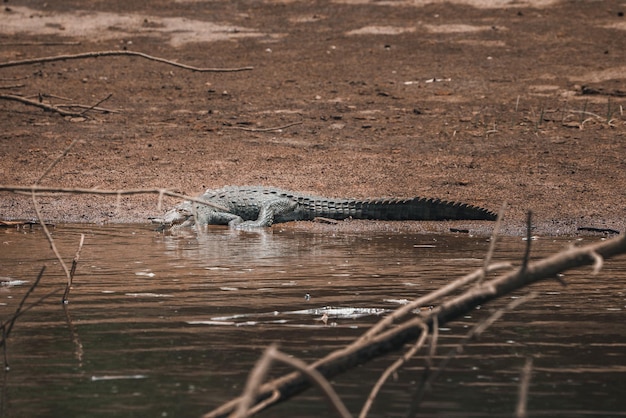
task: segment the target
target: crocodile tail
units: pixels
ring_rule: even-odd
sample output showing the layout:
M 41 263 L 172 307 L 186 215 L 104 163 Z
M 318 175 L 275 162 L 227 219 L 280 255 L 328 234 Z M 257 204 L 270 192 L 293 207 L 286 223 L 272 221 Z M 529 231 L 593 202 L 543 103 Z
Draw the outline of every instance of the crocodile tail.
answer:
M 398 199 L 393 198 L 389 199 L 353 200 L 299 199 L 299 203 L 308 208 L 301 218 L 326 217 L 336 219 L 344 219 L 348 218 L 378 220 L 491 220 L 495 220 L 498 215 L 486 209 L 462 203 L 449 202 L 437 199 L 422 198 Z

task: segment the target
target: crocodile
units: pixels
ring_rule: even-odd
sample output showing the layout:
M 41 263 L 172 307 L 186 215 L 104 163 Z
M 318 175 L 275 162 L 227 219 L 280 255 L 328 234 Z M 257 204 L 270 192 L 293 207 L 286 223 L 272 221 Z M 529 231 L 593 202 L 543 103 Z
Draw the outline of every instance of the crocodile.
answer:
M 213 225 L 226 225 L 235 229 L 247 229 L 268 227 L 276 223 L 310 220 L 317 218 L 328 218 L 336 220 L 343 220 L 347 218 L 377 220 L 487 220 L 492 221 L 496 219 L 496 214 L 486 209 L 468 204 L 451 202 L 433 198 L 396 198 L 358 199 L 329 198 L 299 193 L 272 187 L 254 186 L 229 186 L 217 190 L 209 189 L 196 199 L 185 201 L 167 212 L 161 217 L 150 218 L 152 222 L 160 224 L 162 228 Z

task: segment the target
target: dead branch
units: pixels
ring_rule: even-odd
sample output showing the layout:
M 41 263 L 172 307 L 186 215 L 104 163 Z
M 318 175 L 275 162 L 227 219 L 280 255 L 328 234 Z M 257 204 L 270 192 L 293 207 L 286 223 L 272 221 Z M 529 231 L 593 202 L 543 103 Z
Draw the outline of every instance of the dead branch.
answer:
M 69 55 L 61 55 L 22 60 L 0 63 L 0 68 L 50 62 L 90 58 L 95 58 L 107 56 L 134 56 L 162 63 L 176 67 L 196 72 L 231 72 L 248 71 L 253 69 L 253 67 L 221 68 L 200 68 L 182 64 L 162 58 L 149 55 L 144 53 L 133 51 L 98 51 Z
M 487 253 L 483 262 L 483 274 L 479 277 L 478 281 L 479 285 L 485 278 L 487 273 L 487 269 L 491 262 L 492 257 L 495 250 L 495 246 L 497 241 L 497 236 L 498 236 L 504 214 L 506 210 L 507 204 L 506 202 L 503 202 L 501 207 L 498 212 L 495 225 L 491 235 L 489 248 Z
M 35 211 L 40 224 L 49 243 L 50 247 L 61 266 L 64 272 L 69 281 L 70 272 L 67 266 L 56 247 L 55 243 L 47 227 L 40 210 L 39 211 L 38 203 L 36 198 L 36 194 L 33 190 L 32 195 L 32 200 Z
M 29 99 L 19 96 L 7 94 L 0 94 L 0 99 L 6 100 L 15 101 L 28 105 L 38 107 L 46 111 L 58 113 L 63 116 L 68 116 L 77 117 L 82 116 L 82 113 L 69 111 L 64 110 L 56 106 L 48 104 L 34 100 Z
M 37 180 L 35 180 L 34 184 L 36 185 L 40 183 L 52 170 L 69 152 L 74 146 L 78 141 L 78 139 L 74 139 L 64 150 L 48 167 Z
M 270 345 L 259 360 L 250 374 L 240 402 L 236 410 L 231 416 L 231 418 L 244 418 L 251 415 L 256 412 L 258 408 L 250 409 L 254 404 L 255 397 L 259 387 L 266 376 L 271 365 L 272 361 L 278 361 L 286 364 L 300 371 L 322 390 L 329 402 L 331 406 L 341 418 L 351 418 L 351 415 L 330 384 L 324 377 L 301 360 L 291 357 L 279 351 L 275 345 Z
M 376 383 L 370 393 L 359 415 L 359 418 L 365 418 L 370 409 L 372 404 L 383 385 L 388 379 L 391 374 L 395 373 L 398 369 L 416 354 L 420 350 L 429 334 L 427 325 L 423 324 L 422 329 L 422 333 L 417 341 L 402 357 L 397 360 L 389 367 L 385 370 Z M 434 329 L 438 329 L 435 326 Z
M 376 335 L 360 344 L 353 344 L 341 350 L 336 351 L 313 363 L 309 367 L 314 368 L 327 379 L 381 356 L 397 350 L 420 337 L 423 331 L 422 324 L 426 324 L 430 330 L 433 326 L 433 319 L 436 315 L 439 324 L 444 324 L 466 313 L 475 307 L 542 280 L 553 278 L 560 272 L 582 266 L 597 263 L 597 257 L 607 259 L 626 252 L 626 235 L 612 239 L 578 248 L 568 249 L 556 254 L 528 264 L 525 270 L 518 269 L 501 275 L 471 288 L 465 292 L 444 302 L 436 308 L 381 334 Z M 311 384 L 300 372 L 293 372 L 269 382 L 260 387 L 255 402 L 264 402 L 264 407 L 289 398 L 309 388 Z M 225 416 L 234 410 L 240 402 L 240 398 L 236 398 L 206 414 L 205 418 Z M 266 400 L 273 395 L 274 401 Z
M 69 293 L 71 288 L 77 265 L 79 260 L 81 251 L 84 243 L 85 235 L 81 233 L 81 236 L 78 248 L 73 260 L 65 291 L 63 297 L 62 301 L 64 305 L 69 303 L 68 296 L 69 298 Z

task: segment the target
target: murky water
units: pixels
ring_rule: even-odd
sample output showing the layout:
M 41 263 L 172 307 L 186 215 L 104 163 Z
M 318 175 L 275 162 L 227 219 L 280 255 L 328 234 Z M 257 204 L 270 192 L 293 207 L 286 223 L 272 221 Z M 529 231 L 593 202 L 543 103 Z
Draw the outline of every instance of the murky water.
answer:
M 48 268 L 30 302 L 56 289 L 62 290 L 19 317 L 6 346 L 10 370 L 2 375 L 1 416 L 145 416 L 196 417 L 241 393 L 248 372 L 267 345 L 276 342 L 283 351 L 309 362 L 349 343 L 402 299 L 412 299 L 480 266 L 488 245 L 486 239 L 463 236 L 359 234 L 313 234 L 285 230 L 251 233 L 212 229 L 205 234 L 162 235 L 143 225 L 105 226 L 66 225 L 53 229 L 56 246 L 70 264 L 82 232 L 86 236 L 67 310 L 59 304 L 65 279 L 39 227 L 31 231 L 1 230 L 0 275 L 0 315 L 9 319 L 44 263 Z M 527 357 L 533 357 L 534 364 L 528 404 L 530 416 L 626 416 L 626 259 L 610 260 L 598 277 L 583 269 L 565 274 L 566 288 L 555 281 L 534 285 L 539 296 L 505 317 L 451 362 L 421 405 L 420 416 L 459 416 L 488 417 L 511 416 L 516 406 L 520 371 Z M 424 357 L 417 357 L 382 389 L 370 417 L 406 417 L 424 368 Z M 355 416 L 378 375 L 396 358 L 383 358 L 334 379 L 334 385 Z M 330 414 L 316 389 L 261 414 L 268 417 L 316 417 Z M 472 312 L 461 320 L 442 326 L 436 360 L 441 360 L 477 320 L 485 317 L 491 308 L 507 304 L 509 298 Z M 525 245 L 520 238 L 506 238 L 499 244 L 496 259 L 519 259 Z M 567 239 L 535 241 L 533 256 L 549 254 L 569 244 Z M 277 366 L 273 376 L 287 370 Z

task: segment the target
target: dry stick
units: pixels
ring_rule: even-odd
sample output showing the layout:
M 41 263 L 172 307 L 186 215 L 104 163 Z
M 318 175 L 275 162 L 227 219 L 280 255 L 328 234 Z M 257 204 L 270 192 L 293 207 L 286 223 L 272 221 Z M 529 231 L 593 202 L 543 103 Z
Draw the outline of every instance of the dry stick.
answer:
M 338 415 L 343 418 L 350 418 L 351 415 L 334 390 L 329 382 L 321 374 L 301 360 L 289 356 L 275 349 L 269 354 L 276 360 L 291 366 L 303 373 L 315 384 L 321 389 Z
M 109 93 L 106 97 L 102 99 L 92 106 L 87 108 L 82 112 L 79 114 L 83 115 L 89 111 L 91 110 L 95 110 L 97 106 L 98 106 L 112 97 L 113 93 Z
M 40 177 L 36 180 L 35 179 L 34 185 L 38 185 L 44 177 L 46 177 L 52 170 L 60 161 L 63 157 L 64 158 L 78 141 L 78 139 L 74 139 L 65 149 L 49 166 Z
M 17 193 L 21 192 L 36 193 L 57 193 L 80 194 L 113 195 L 157 194 L 172 197 L 179 198 L 202 204 L 224 211 L 230 210 L 220 205 L 209 202 L 196 197 L 191 197 L 183 194 L 170 191 L 166 189 L 137 189 L 115 190 L 76 188 L 68 188 L 44 186 L 34 185 L 30 186 L 12 185 L 0 185 L 0 191 L 7 191 Z
M 533 361 L 532 357 L 527 357 L 521 376 L 519 388 L 518 401 L 515 416 L 517 418 L 526 418 L 527 414 L 527 407 L 528 391 L 530 383 L 532 373 Z
M 328 379 L 378 357 L 399 349 L 405 344 L 416 340 L 422 332 L 421 323 L 425 323 L 432 329 L 432 318 L 436 315 L 440 324 L 444 324 L 464 314 L 475 307 L 519 289 L 545 279 L 552 278 L 562 271 L 581 266 L 593 264 L 596 260 L 592 252 L 605 259 L 626 253 L 626 233 L 624 235 L 608 240 L 578 248 L 569 249 L 529 264 L 524 273 L 518 269 L 501 275 L 472 288 L 460 295 L 445 302 L 431 311 L 423 318 L 408 321 L 361 344 L 350 346 L 332 353 L 310 365 Z M 294 372 L 264 384 L 259 390 L 256 402 L 265 401 L 265 407 L 289 398 L 307 389 L 311 385 L 300 373 Z M 226 416 L 239 404 L 238 397 L 205 414 L 205 418 Z M 273 395 L 272 402 L 266 399 Z
M 50 247 L 65 273 L 65 275 L 69 281 L 70 272 L 66 264 L 57 249 L 53 239 L 49 231 L 41 213 L 39 209 L 35 191 L 32 191 L 32 200 L 35 211 L 39 222 L 49 243 Z
M 479 323 L 470 330 L 467 334 L 448 354 L 440 363 L 436 371 L 428 377 L 416 395 L 412 397 L 412 404 L 409 412 L 407 416 L 415 416 L 422 400 L 425 394 L 432 388 L 432 384 L 441 374 L 446 368 L 449 362 L 458 354 L 462 353 L 469 342 L 477 338 L 494 323 L 501 318 L 504 314 L 513 310 L 520 305 L 537 296 L 536 292 L 532 292 L 509 303 L 506 307 L 499 309 L 487 318 Z
M 240 401 L 238 406 L 231 416 L 231 418 L 243 418 L 249 415 L 250 408 L 254 405 L 258 389 L 261 385 L 271 365 L 271 361 L 270 350 L 275 349 L 275 345 L 270 345 L 261 357 L 256 363 L 249 375 Z
M 405 354 L 384 371 L 372 389 L 359 415 L 359 418 L 365 418 L 371 407 L 382 386 L 388 379 L 391 374 L 396 372 L 399 368 L 415 355 L 423 345 L 429 334 L 427 325 L 423 323 L 422 333 L 417 341 Z
M 525 252 L 523 258 L 521 269 L 523 271 L 525 270 L 528 264 L 529 259 L 531 250 L 532 236 L 531 238 L 532 228 L 532 211 L 529 210 L 527 214 L 527 222 L 526 241 Z
M 485 278 L 487 274 L 487 267 L 491 264 L 491 260 L 494 252 L 498 234 L 500 229 L 502 220 L 506 209 L 507 203 L 504 201 L 498 213 L 495 225 L 491 236 L 489 248 L 484 260 L 483 265 L 483 275 L 478 279 L 477 283 L 480 284 Z
M 120 110 L 106 108 L 95 105 L 93 106 L 84 105 L 82 104 L 73 103 L 71 104 L 58 104 L 54 106 L 57 108 L 76 108 L 83 109 L 92 110 L 104 113 L 113 113 L 117 114 L 121 112 Z
M 29 105 L 41 108 L 47 111 L 56 112 L 63 116 L 70 116 L 75 117 L 82 116 L 81 112 L 66 111 L 57 107 L 53 105 L 49 105 L 35 100 L 31 100 L 20 96 L 5 94 L 0 94 L 0 99 L 16 101 Z
M 251 132 L 268 132 L 280 130 L 285 129 L 292 126 L 300 125 L 304 122 L 299 121 L 301 122 L 296 122 L 287 124 L 282 126 L 267 128 L 251 128 L 236 126 L 226 127 L 229 129 L 234 129 Z
M 81 233 L 81 236 L 78 248 L 73 260 L 66 288 L 62 300 L 63 304 L 69 303 L 68 299 L 73 280 L 77 265 L 78 261 L 80 257 L 80 253 L 82 249 L 84 243 L 85 235 Z
M 307 364 L 300 360 L 291 357 L 279 351 L 273 343 L 267 348 L 262 356 L 256 364 L 249 376 L 239 405 L 235 412 L 234 411 L 230 418 L 243 418 L 253 414 L 254 410 L 250 408 L 254 403 L 257 391 L 265 378 L 273 360 L 287 364 L 303 373 L 323 391 L 332 406 L 341 418 L 351 418 L 350 414 L 328 381 L 316 371 L 309 368 Z
M 53 56 L 0 63 L 0 68 L 50 62 L 89 58 L 96 58 L 106 56 L 135 56 L 158 62 L 196 72 L 235 72 L 252 70 L 254 67 L 224 68 L 199 68 L 183 64 L 135 51 L 97 51 L 70 55 L 65 55 Z

